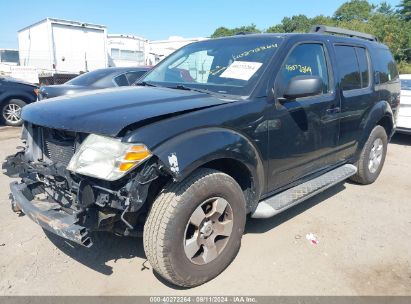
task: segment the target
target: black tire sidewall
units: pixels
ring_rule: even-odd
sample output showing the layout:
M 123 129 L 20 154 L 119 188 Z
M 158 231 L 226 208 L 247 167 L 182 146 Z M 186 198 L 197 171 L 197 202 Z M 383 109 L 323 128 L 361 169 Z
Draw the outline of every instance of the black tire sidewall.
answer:
M 200 182 L 202 183 L 195 183 L 180 196 L 180 208 L 172 222 L 168 228 L 168 237 L 165 245 L 170 249 L 169 255 L 170 261 L 174 271 L 181 279 L 190 281 L 190 285 L 199 285 L 215 277 L 223 271 L 234 259 L 238 252 L 244 230 L 246 219 L 246 206 L 244 196 L 238 184 L 230 177 L 224 174 L 218 174 L 217 178 L 214 176 Z M 184 240 L 186 225 L 194 210 L 204 201 L 213 197 L 222 197 L 228 201 L 233 211 L 233 231 L 228 242 L 223 250 L 216 259 L 205 265 L 198 265 L 191 262 L 186 256 L 184 250 Z
M 5 125 L 10 126 L 21 126 L 23 121 L 22 121 L 21 117 L 20 120 L 17 122 L 11 122 L 5 119 L 3 112 L 5 107 L 11 104 L 15 104 L 21 107 L 22 108 L 27 105 L 27 103 L 20 99 L 11 99 L 2 103 L 1 110 L 1 119 Z
M 373 130 L 370 135 L 369 139 L 368 139 L 364 150 L 364 154 L 362 163 L 364 175 L 364 177 L 367 183 L 373 183 L 377 179 L 379 175 L 382 170 L 385 160 L 387 151 L 387 147 L 388 143 L 387 135 L 384 128 L 380 126 L 376 126 Z M 373 173 L 370 171 L 368 165 L 369 161 L 369 157 L 374 141 L 378 138 L 382 139 L 383 145 L 383 153 L 382 157 L 381 162 L 377 171 Z

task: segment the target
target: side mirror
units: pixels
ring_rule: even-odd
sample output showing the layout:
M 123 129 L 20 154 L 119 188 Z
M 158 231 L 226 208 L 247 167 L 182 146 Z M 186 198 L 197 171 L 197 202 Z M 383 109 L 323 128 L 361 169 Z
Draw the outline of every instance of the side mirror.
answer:
M 317 76 L 313 76 L 298 76 L 294 77 L 290 80 L 288 85 L 284 93 L 284 98 L 289 99 L 294 99 L 303 97 L 314 96 L 322 93 L 323 88 L 322 87 L 323 83 L 321 77 Z

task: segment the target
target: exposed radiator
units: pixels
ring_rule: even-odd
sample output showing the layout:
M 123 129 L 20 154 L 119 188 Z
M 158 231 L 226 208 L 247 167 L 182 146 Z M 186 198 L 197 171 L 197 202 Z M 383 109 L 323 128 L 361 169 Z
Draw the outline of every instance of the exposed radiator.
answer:
M 62 131 L 55 130 L 43 128 L 43 147 L 45 155 L 54 163 L 60 163 L 67 166 L 75 152 L 75 134 Z

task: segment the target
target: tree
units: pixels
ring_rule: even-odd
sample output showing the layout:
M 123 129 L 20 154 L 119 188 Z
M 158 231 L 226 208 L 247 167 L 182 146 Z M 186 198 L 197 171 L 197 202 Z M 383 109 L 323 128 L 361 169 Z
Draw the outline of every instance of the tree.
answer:
M 221 27 L 217 28 L 211 36 L 211 38 L 215 38 L 219 37 L 230 36 L 231 34 L 231 30 L 225 27 Z
M 402 18 L 406 21 L 411 21 L 411 0 L 402 0 L 401 4 L 399 6 L 400 9 L 399 12 Z
M 338 21 L 343 21 L 347 22 L 355 20 L 362 21 L 367 21 L 369 18 L 374 8 L 375 7 L 366 0 L 352 0 L 345 3 L 340 6 L 337 10 L 334 15 L 334 19 Z
M 321 15 L 311 19 L 304 15 L 300 15 L 296 15 L 291 17 L 292 18 L 287 17 L 283 18 L 280 24 L 275 25 L 268 28 L 265 32 L 274 33 L 279 33 L 288 32 L 286 33 L 295 32 L 304 33 L 309 32 L 312 26 L 320 24 L 325 25 L 333 25 L 334 21 L 329 17 Z
M 255 24 L 250 24 L 252 25 L 238 27 L 230 29 L 225 27 L 221 27 L 217 28 L 211 36 L 211 38 L 215 38 L 219 37 L 230 36 L 235 35 L 239 33 L 259 33 L 262 31 L 257 28 Z
M 411 0 L 402 0 L 399 11 L 397 11 L 385 1 L 376 6 L 371 4 L 365 0 L 350 0 L 340 6 L 332 17 L 321 15 L 311 18 L 304 15 L 297 15 L 283 18 L 281 23 L 269 27 L 266 31 L 272 33 L 295 32 L 308 32 L 312 26 L 322 24 L 322 25 L 335 26 L 353 30 L 372 34 L 376 36 L 380 41 L 388 46 L 396 59 L 399 63 L 400 72 L 406 72 L 411 70 Z M 254 23 L 250 25 L 231 29 L 223 27 L 218 28 L 211 37 L 217 37 L 233 35 L 239 32 L 260 32 Z
M 382 2 L 381 4 L 377 6 L 376 11 L 378 13 L 389 16 L 395 14 L 395 10 L 394 9 L 391 5 L 386 2 Z

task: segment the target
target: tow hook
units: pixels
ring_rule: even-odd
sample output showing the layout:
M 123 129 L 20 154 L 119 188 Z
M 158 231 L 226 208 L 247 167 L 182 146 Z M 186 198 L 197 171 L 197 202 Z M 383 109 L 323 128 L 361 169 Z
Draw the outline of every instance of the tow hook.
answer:
M 24 215 L 24 214 L 20 208 L 18 207 L 13 195 L 12 194 L 11 192 L 9 195 L 9 198 L 11 202 L 11 208 L 13 212 L 17 213 L 21 216 Z

